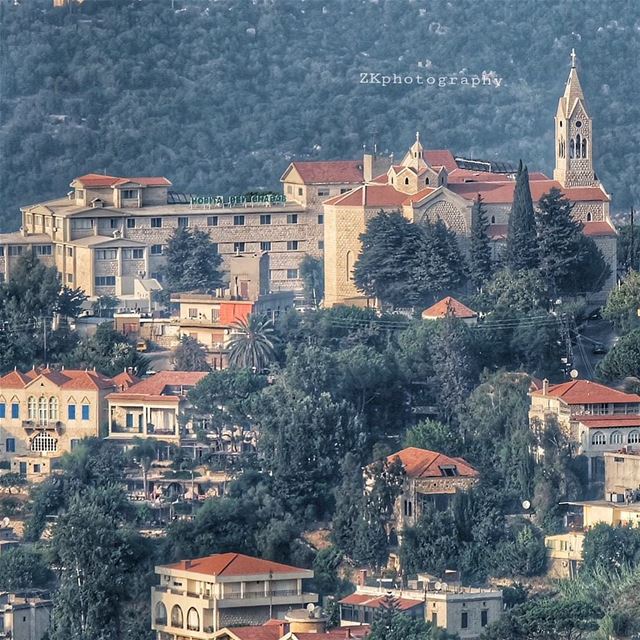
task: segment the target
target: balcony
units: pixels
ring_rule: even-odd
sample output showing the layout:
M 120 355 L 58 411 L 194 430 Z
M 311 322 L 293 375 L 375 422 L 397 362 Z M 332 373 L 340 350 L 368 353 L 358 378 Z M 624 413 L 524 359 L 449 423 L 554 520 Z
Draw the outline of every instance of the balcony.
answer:
M 294 590 L 270 590 L 272 591 L 246 592 L 244 594 L 236 593 L 227 593 L 217 603 L 219 608 L 234 607 L 261 606 L 271 604 L 301 604 L 318 601 L 318 595 L 314 593 L 305 593 Z
M 52 421 L 37 420 L 22 420 L 22 427 L 27 433 L 29 435 L 34 432 L 39 431 L 54 431 L 57 435 L 61 435 L 64 430 L 64 424 L 60 421 L 50 420 Z

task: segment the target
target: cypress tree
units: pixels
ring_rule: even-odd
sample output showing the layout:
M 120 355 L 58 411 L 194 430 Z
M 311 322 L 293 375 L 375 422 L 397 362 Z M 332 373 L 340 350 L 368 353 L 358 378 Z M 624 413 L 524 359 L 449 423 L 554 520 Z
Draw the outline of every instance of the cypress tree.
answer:
M 489 280 L 492 274 L 492 265 L 490 240 L 487 232 L 489 227 L 486 209 L 482 201 L 482 197 L 478 194 L 473 206 L 471 216 L 470 261 L 470 277 L 475 287 L 480 290 L 485 283 Z
M 539 262 L 536 224 L 527 168 L 520 161 L 516 178 L 513 202 L 509 219 L 506 252 L 506 262 L 509 269 L 513 271 L 537 268 Z

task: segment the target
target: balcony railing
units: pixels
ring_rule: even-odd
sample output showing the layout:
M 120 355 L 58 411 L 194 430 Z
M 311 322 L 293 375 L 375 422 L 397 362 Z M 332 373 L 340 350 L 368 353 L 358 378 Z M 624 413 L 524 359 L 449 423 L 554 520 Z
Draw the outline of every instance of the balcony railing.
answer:
M 61 421 L 55 420 L 43 420 L 31 419 L 31 420 L 22 420 L 22 427 L 27 431 L 42 430 L 55 431 L 59 435 L 64 431 L 64 425 Z
M 267 591 L 261 591 L 249 592 L 245 591 L 244 593 L 236 592 L 238 593 L 225 593 L 221 600 L 255 599 L 277 597 L 284 597 L 301 596 L 305 594 L 297 590 L 269 590 Z

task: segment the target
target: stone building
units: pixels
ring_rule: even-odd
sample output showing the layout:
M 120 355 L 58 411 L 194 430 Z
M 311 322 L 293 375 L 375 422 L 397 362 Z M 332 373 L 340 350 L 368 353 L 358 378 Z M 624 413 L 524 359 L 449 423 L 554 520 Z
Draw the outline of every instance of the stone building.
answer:
M 10 640 L 40 640 L 47 636 L 50 625 L 53 603 L 46 592 L 39 590 L 12 593 L 8 592 L 0 592 L 0 638 Z
M 364 232 L 367 222 L 381 211 L 390 212 L 399 211 L 413 222 L 440 219 L 458 234 L 464 246 L 470 232 L 472 203 L 480 194 L 486 206 L 490 223 L 489 232 L 496 253 L 506 240 L 507 228 L 515 184 L 515 170 L 495 163 L 457 158 L 449 150 L 428 150 L 423 147 L 417 133 L 415 142 L 400 162 L 389 167 L 384 173 L 375 175 L 356 188 L 328 199 L 324 204 L 325 239 L 325 305 L 346 304 L 367 305 L 367 298 L 355 287 L 352 271 L 360 250 L 360 234 Z M 592 120 L 588 112 L 572 53 L 572 63 L 564 94 L 560 97 L 556 117 L 556 141 L 554 178 L 550 179 L 542 173 L 530 172 L 530 186 L 534 204 L 555 186 L 574 204 L 573 215 L 584 224 L 583 233 L 593 238 L 611 268 L 611 276 L 598 293 L 593 295 L 594 300 L 604 300 L 615 283 L 616 263 L 616 232 L 609 215 L 610 196 L 596 177 L 593 165 L 593 133 Z
M 304 581 L 313 578 L 313 571 L 290 566 L 235 553 L 225 553 L 156 567 L 155 571 L 160 576 L 160 584 L 152 588 L 151 599 L 152 617 L 152 629 L 156 631 L 158 640 L 193 640 L 208 637 L 222 628 L 243 625 L 260 625 L 271 619 L 284 619 L 288 610 L 317 602 L 319 595 L 304 591 Z
M 46 368 L 32 370 L 25 373 L 13 371 L 0 378 L 0 460 L 10 460 L 13 470 L 30 479 L 38 479 L 51 471 L 53 462 L 64 453 L 72 450 L 84 437 L 100 437 L 102 427 L 106 426 L 108 417 L 106 397 L 110 392 L 127 387 L 134 379 L 125 372 L 111 379 L 95 371 L 64 369 L 60 371 Z

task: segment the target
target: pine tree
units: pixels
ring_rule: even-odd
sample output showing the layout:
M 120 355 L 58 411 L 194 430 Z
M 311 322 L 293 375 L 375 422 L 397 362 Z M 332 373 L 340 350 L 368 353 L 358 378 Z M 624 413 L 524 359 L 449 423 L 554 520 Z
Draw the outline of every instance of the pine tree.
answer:
M 509 269 L 513 271 L 536 268 L 539 262 L 536 224 L 527 168 L 520 161 L 516 178 L 513 202 L 509 219 L 506 252 L 506 263 Z
M 489 223 L 487 217 L 487 212 L 483 202 L 482 198 L 479 193 L 474 203 L 471 215 L 471 231 L 469 261 L 470 273 L 471 280 L 479 291 L 490 278 L 493 270 L 491 246 L 488 234 Z
M 335 493 L 336 506 L 332 525 L 332 537 L 337 547 L 349 556 L 353 556 L 355 538 L 363 505 L 363 476 L 357 457 L 349 451 L 341 464 L 341 482 Z

